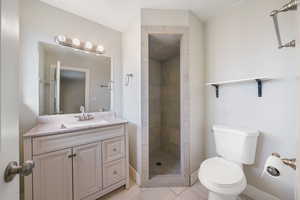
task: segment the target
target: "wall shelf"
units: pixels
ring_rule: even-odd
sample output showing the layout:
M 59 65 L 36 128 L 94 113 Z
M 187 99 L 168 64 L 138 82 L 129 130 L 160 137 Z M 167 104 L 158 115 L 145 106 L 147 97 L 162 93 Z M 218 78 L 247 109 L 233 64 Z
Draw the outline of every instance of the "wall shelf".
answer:
M 273 79 L 275 78 L 267 77 L 255 77 L 253 78 L 241 79 L 225 81 L 215 82 L 210 82 L 205 85 L 216 87 L 215 88 L 216 92 L 216 96 L 218 99 L 219 95 L 219 90 L 221 85 L 235 84 L 239 83 L 250 82 L 255 82 L 257 84 L 258 92 L 258 97 L 262 97 L 262 86 L 264 81 L 274 80 Z

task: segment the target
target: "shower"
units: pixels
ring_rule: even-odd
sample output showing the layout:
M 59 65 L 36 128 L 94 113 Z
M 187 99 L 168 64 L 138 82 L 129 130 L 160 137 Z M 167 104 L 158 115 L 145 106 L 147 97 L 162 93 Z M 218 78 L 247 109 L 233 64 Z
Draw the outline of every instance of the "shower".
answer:
M 141 187 L 188 186 L 190 182 L 190 111 L 189 68 L 189 29 L 186 27 L 162 26 L 142 26 L 142 44 L 141 42 L 142 62 L 141 72 L 142 76 L 141 95 L 142 133 L 141 137 L 142 141 L 141 162 Z
M 180 43 L 181 35 L 177 34 L 149 34 L 148 42 L 149 40 L 149 177 L 150 179 L 158 175 L 180 175 L 180 146 L 181 142 L 180 133 Z

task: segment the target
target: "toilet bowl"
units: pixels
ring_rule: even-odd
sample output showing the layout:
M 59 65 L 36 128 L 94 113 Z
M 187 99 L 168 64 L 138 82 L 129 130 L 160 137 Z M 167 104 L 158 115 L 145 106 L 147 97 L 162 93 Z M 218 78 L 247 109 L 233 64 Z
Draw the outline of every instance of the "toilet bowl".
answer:
M 209 200 L 237 200 L 239 194 L 243 192 L 247 184 L 245 176 L 240 166 L 234 163 L 219 157 L 216 157 L 205 160 L 201 165 L 198 176 L 200 181 L 209 191 Z
M 255 158 L 257 139 L 260 132 L 246 129 L 235 129 L 224 126 L 213 126 L 214 135 L 217 153 L 220 157 L 209 158 L 202 163 L 200 167 L 198 177 L 203 186 L 205 186 L 209 191 L 209 195 L 208 200 L 238 200 L 241 193 L 245 190 L 247 183 L 243 170 L 243 164 L 249 165 L 254 163 Z

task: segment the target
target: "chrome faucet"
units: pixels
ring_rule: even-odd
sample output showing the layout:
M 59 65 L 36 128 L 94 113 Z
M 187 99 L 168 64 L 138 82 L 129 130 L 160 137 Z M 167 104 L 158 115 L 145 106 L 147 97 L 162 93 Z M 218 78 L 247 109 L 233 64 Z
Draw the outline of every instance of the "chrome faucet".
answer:
M 94 116 L 91 114 L 86 113 L 85 111 L 85 107 L 82 105 L 80 106 L 80 110 L 81 114 L 77 116 L 74 117 L 78 118 L 78 121 L 84 121 L 94 119 Z
M 85 118 L 85 108 L 82 104 L 80 107 L 80 110 L 82 118 Z

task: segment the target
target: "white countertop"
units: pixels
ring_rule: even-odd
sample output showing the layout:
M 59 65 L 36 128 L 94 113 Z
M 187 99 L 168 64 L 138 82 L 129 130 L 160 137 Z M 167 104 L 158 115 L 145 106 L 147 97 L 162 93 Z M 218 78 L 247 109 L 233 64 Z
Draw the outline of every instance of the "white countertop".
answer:
M 38 117 L 38 121 L 36 126 L 26 133 L 25 132 L 24 137 L 38 137 L 50 135 L 69 133 L 71 132 L 99 128 L 112 126 L 124 124 L 128 123 L 128 121 L 120 118 L 114 117 L 114 114 L 110 112 L 104 113 L 92 113 L 96 116 L 94 119 L 86 121 L 79 121 L 74 117 L 80 114 L 55 115 L 44 116 Z M 66 128 L 62 128 L 62 124 L 72 124 L 77 126 Z M 101 124 L 101 120 L 106 122 Z

